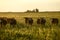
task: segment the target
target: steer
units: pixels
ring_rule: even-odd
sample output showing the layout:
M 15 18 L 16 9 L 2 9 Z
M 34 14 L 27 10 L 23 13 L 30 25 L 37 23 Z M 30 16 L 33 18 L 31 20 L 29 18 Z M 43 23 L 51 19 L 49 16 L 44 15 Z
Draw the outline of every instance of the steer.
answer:
M 15 18 L 7 18 L 7 23 L 13 26 L 16 25 L 17 22 Z
M 31 18 L 29 18 L 28 21 L 31 26 L 33 23 L 33 19 Z
M 46 21 L 44 18 L 38 18 L 37 20 L 37 24 L 40 24 L 45 25 Z
M 52 22 L 51 20 L 52 24 L 56 24 L 57 25 L 59 21 L 57 18 L 52 18 Z
M 1 27 L 3 26 L 7 26 L 5 25 L 7 24 L 6 17 L 0 17 L 0 23 Z
M 32 25 L 33 23 L 33 19 L 31 18 L 26 17 L 25 19 L 25 23 L 28 24 Z

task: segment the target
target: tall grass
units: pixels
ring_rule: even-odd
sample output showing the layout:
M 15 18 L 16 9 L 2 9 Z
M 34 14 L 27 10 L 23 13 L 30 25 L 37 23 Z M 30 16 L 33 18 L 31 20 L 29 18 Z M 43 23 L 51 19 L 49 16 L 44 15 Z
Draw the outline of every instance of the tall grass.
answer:
M 45 25 L 41 26 L 43 25 L 37 26 L 32 25 L 34 26 L 29 25 L 31 26 L 24 25 L 20 23 L 18 23 L 15 27 L 8 25 L 2 27 L 1 29 L 0 27 L 0 40 L 60 40 L 60 28 L 57 24 L 57 26 L 53 25 Z M 4 27 L 4 30 L 3 28 Z

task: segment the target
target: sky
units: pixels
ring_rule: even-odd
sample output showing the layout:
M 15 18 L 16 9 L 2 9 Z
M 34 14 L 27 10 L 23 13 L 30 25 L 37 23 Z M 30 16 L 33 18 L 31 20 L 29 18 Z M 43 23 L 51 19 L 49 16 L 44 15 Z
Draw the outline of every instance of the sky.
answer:
M 23 12 L 27 10 L 32 10 L 36 8 L 38 8 L 40 12 L 41 11 L 60 11 L 60 0 L 0 0 L 0 12 Z

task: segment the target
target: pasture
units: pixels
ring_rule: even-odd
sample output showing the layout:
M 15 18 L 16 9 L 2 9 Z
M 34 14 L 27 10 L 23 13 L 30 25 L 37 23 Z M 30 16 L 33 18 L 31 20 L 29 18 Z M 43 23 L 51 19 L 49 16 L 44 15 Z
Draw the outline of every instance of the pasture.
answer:
M 16 18 L 15 19 L 17 20 L 17 24 L 13 27 L 14 26 L 10 26 L 10 24 L 5 25 L 7 26 L 0 27 L 0 40 L 60 40 L 60 12 L 48 12 L 34 13 L 26 13 L 12 12 L 2 12 L 4 13 L 0 12 L 0 17 Z M 43 17 L 47 20 L 46 25 L 38 25 L 36 21 L 39 17 Z M 33 18 L 34 22 L 33 25 L 29 25 L 27 24 L 26 26 L 24 19 L 24 17 L 28 17 L 31 18 L 29 17 Z M 49 18 L 58 18 L 59 20 L 59 24 L 57 25 L 52 25 L 51 23 L 51 19 Z

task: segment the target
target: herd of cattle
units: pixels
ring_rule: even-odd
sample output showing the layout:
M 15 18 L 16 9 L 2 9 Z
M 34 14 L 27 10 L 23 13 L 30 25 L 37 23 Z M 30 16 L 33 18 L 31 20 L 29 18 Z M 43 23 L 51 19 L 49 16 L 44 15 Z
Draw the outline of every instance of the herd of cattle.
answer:
M 17 22 L 15 18 L 10 18 L 4 17 L 0 17 L 0 26 L 6 26 L 7 24 L 14 25 L 12 26 L 16 25 Z
M 1 27 L 3 24 L 4 26 L 8 24 L 13 25 L 13 26 L 17 24 L 17 20 L 14 18 L 10 18 L 4 17 L 0 17 L 0 23 Z M 37 24 L 41 24 L 45 25 L 46 21 L 46 19 L 42 18 L 38 18 L 36 22 Z M 25 23 L 31 25 L 33 24 L 33 19 L 31 18 L 25 17 L 24 20 L 25 18 Z M 59 21 L 58 18 L 50 18 L 52 19 L 51 23 L 54 24 L 58 24 Z
M 36 22 L 38 24 L 40 24 L 45 25 L 47 21 L 44 17 L 40 17 L 42 18 L 38 18 Z M 33 19 L 31 18 L 25 17 L 25 23 L 28 24 L 32 25 L 33 23 Z M 56 26 L 59 22 L 58 18 L 51 18 L 51 24 L 56 24 Z

